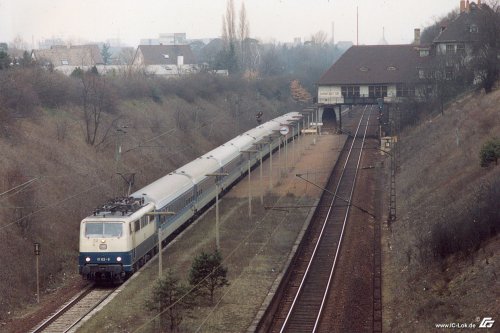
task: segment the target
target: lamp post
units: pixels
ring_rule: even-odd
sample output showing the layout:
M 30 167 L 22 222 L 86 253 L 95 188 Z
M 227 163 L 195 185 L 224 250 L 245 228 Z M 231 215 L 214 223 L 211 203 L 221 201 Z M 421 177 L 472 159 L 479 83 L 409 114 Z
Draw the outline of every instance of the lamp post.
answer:
M 174 215 L 177 213 L 169 211 L 161 212 L 153 211 L 145 214 L 145 215 L 150 216 L 155 216 L 157 222 L 158 228 L 158 249 L 159 259 L 158 257 L 159 263 L 159 277 L 163 276 L 162 275 L 162 230 L 160 222 L 158 218 L 158 216 L 165 216 Z
M 220 189 L 218 180 L 220 176 L 221 177 L 227 176 L 230 174 L 226 173 L 210 173 L 212 174 L 207 174 L 204 176 L 211 177 L 216 177 L 215 183 L 216 185 L 216 222 L 215 226 L 216 232 L 216 248 L 219 252 L 220 248 L 219 233 L 219 195 Z

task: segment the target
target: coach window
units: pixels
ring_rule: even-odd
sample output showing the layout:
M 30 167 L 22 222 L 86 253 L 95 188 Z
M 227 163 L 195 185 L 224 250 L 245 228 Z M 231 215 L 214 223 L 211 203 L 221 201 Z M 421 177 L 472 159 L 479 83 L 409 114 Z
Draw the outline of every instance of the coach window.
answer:
M 140 230 L 140 224 L 139 220 L 135 220 L 137 221 L 134 221 L 134 231 L 137 232 Z

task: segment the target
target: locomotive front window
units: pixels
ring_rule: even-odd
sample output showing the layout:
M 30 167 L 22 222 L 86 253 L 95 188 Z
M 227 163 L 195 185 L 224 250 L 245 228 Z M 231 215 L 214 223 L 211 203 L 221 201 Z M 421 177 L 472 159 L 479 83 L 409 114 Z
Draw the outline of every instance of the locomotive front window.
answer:
M 104 238 L 115 237 L 122 237 L 123 225 L 122 223 L 87 223 L 85 229 L 85 237 L 100 237 Z

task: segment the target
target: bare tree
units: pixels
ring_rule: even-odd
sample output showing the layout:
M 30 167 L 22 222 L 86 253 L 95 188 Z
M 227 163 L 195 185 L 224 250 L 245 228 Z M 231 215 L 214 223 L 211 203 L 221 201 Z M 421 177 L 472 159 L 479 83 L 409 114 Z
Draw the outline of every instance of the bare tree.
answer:
M 500 7 L 497 0 L 490 2 L 492 7 L 486 5 L 482 5 L 483 17 L 481 21 L 479 29 L 480 33 L 479 35 L 480 39 L 474 46 L 473 51 L 473 63 L 476 75 L 476 80 L 480 83 L 482 88 L 484 88 L 486 93 L 491 92 L 495 84 L 500 77 L 500 61 L 498 57 L 500 53 Z
M 321 46 L 325 44 L 327 40 L 327 33 L 321 30 L 311 36 L 311 43 L 315 45 L 319 45 Z
M 236 18 L 234 5 L 234 1 L 232 0 L 228 0 L 226 8 L 225 23 L 225 27 L 226 31 L 225 36 L 227 36 L 227 38 L 226 43 L 230 45 L 235 43 L 236 41 Z
M 106 79 L 93 72 L 89 72 L 81 74 L 82 90 L 82 102 L 85 131 L 85 137 L 86 143 L 93 146 L 97 144 L 98 135 L 100 133 L 103 121 L 103 116 L 104 112 L 111 113 L 116 110 L 116 101 L 113 93 L 108 85 Z M 101 136 L 100 144 L 106 137 L 110 127 L 108 127 Z
M 10 169 L 7 173 L 7 184 L 9 188 L 17 188 L 14 192 L 10 194 L 9 202 L 12 206 L 11 220 L 16 221 L 21 231 L 24 236 L 28 234 L 34 221 L 33 211 L 35 211 L 36 198 L 35 191 L 33 187 L 34 182 L 26 182 L 27 177 L 23 173 L 18 167 Z
M 249 24 L 246 13 L 246 9 L 244 3 L 245 2 L 242 2 L 240 11 L 239 24 L 239 38 L 240 42 L 242 42 L 246 40 L 249 36 Z

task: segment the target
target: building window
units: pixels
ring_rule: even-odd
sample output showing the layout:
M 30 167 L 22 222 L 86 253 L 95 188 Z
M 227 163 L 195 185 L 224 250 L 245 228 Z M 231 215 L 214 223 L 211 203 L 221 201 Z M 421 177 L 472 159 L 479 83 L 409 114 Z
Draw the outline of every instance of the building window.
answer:
M 397 84 L 396 87 L 396 96 L 399 97 L 407 97 L 414 96 L 414 88 L 406 85 L 407 84 Z
M 429 50 L 425 49 L 427 50 L 420 50 L 419 52 L 419 56 L 421 57 L 425 57 L 429 56 Z
M 62 65 L 69 65 L 69 64 L 68 60 L 64 59 L 62 60 L 61 61 Z
M 418 69 L 418 73 L 419 79 L 425 79 L 425 73 L 423 69 Z
M 453 79 L 453 67 L 451 66 L 446 66 L 445 71 L 445 78 L 446 80 L 450 80 Z
M 455 45 L 453 44 L 446 44 L 446 54 L 451 54 L 455 53 Z
M 475 24 L 471 24 L 469 29 L 470 33 L 478 33 L 478 29 L 479 30 L 477 25 Z
M 465 52 L 465 44 L 461 43 L 459 44 L 457 44 L 456 52 L 459 54 L 464 54 Z
M 373 98 L 377 98 L 386 97 L 387 95 L 387 86 L 369 86 L 369 97 Z
M 342 86 L 341 89 L 342 96 L 345 98 L 346 97 L 350 98 L 355 97 L 360 97 L 360 87 L 358 86 Z

